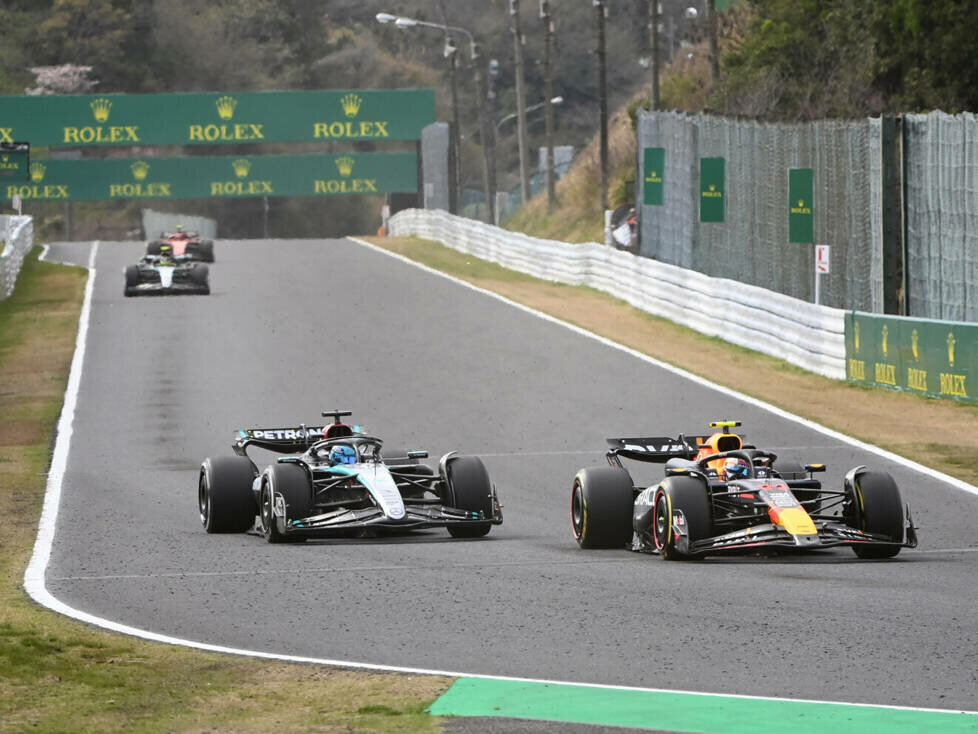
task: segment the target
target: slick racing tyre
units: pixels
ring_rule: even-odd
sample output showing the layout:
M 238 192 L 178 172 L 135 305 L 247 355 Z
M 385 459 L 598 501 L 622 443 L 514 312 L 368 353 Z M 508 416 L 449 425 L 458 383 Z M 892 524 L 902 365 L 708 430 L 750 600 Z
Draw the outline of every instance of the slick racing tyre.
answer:
M 678 510 L 682 515 L 682 525 L 688 545 L 712 535 L 712 516 L 711 505 L 707 487 L 703 481 L 690 477 L 677 477 L 668 477 L 656 488 L 653 501 L 652 532 L 656 548 L 665 560 L 683 560 L 703 556 L 681 550 L 673 519 Z
M 268 543 L 303 542 L 306 537 L 284 532 L 287 520 L 303 519 L 309 515 L 312 504 L 312 491 L 306 471 L 294 464 L 273 464 L 263 481 L 260 494 L 260 516 L 263 535 Z M 281 495 L 284 501 L 286 513 L 284 518 L 275 517 L 273 509 L 276 495 Z
M 253 526 L 257 510 L 252 492 L 254 470 L 251 461 L 244 457 L 236 456 L 207 458 L 202 464 L 199 476 L 198 501 L 201 522 L 207 533 L 244 533 Z
M 477 512 L 482 511 L 485 517 L 492 517 L 494 513 L 492 494 L 492 486 L 486 469 L 480 458 L 471 456 L 458 456 L 448 461 L 444 481 L 446 496 L 442 498 L 448 506 L 458 509 Z M 449 525 L 447 529 L 453 538 L 475 538 L 487 535 L 492 527 L 490 522 L 455 526 Z
M 630 542 L 632 535 L 632 516 L 634 503 L 633 482 L 627 471 L 609 466 L 583 469 L 576 475 L 572 488 L 571 518 L 573 534 L 579 546 L 585 549 L 608 548 L 623 548 Z
M 158 240 L 147 243 L 146 255 L 153 255 L 157 256 L 161 254 L 161 250 L 162 242 Z
M 204 262 L 211 263 L 215 262 L 214 253 L 214 243 L 210 240 L 202 240 L 199 245 L 201 258 Z
M 201 263 L 193 263 L 190 273 L 191 281 L 199 287 L 202 294 L 207 295 L 210 293 L 209 284 L 209 270 L 207 266 Z
M 125 287 L 124 292 L 125 296 L 130 296 L 134 294 L 135 288 L 140 282 L 139 269 L 138 265 L 128 265 L 125 270 Z
M 894 543 L 902 543 L 905 523 L 902 498 L 896 483 L 889 474 L 881 472 L 864 472 L 856 475 L 853 485 L 847 489 L 851 495 L 848 499 L 846 521 L 852 526 L 869 533 L 885 535 L 892 539 Z M 851 546 L 857 557 L 867 559 L 877 559 L 892 558 L 899 553 L 901 546 L 863 543 Z

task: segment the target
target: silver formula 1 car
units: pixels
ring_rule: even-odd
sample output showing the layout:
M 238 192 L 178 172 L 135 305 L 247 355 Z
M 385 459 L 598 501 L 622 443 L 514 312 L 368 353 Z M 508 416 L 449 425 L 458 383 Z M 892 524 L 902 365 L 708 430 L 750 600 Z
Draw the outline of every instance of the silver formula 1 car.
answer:
M 325 411 L 322 416 L 334 418 L 332 425 L 239 430 L 232 447 L 236 455 L 205 459 L 201 467 L 198 482 L 198 500 L 201 522 L 208 533 L 246 532 L 255 526 L 269 543 L 301 541 L 311 538 L 355 536 L 444 526 L 454 538 L 474 538 L 486 535 L 492 526 L 502 523 L 501 505 L 481 459 L 452 452 L 441 457 L 436 470 L 418 461 L 428 456 L 427 452 L 382 449 L 383 441 L 339 421 L 351 411 Z M 261 471 L 247 452 L 253 446 L 283 455 Z
M 161 254 L 144 256 L 137 264 L 127 266 L 124 272 L 125 278 L 124 296 L 148 295 L 191 294 L 206 295 L 210 294 L 208 266 L 195 261 L 188 255 L 174 255 L 168 246 L 164 245 Z

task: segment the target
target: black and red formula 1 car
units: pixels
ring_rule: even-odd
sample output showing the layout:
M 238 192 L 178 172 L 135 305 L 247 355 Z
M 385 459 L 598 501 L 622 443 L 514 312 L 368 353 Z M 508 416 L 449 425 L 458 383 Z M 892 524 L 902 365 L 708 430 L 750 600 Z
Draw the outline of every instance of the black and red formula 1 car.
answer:
M 826 471 L 824 464 L 801 464 L 779 460 L 776 454 L 743 443 L 742 436 L 729 431 L 740 422 L 722 421 L 709 424 L 718 431 L 709 436 L 609 438 L 608 466 L 582 469 L 574 479 L 572 490 L 572 530 L 580 548 L 630 547 L 634 551 L 656 553 L 669 560 L 695 558 L 717 553 L 760 549 L 813 550 L 848 544 L 859 558 L 891 558 L 903 548 L 917 546 L 916 527 L 891 475 L 858 466 L 846 473 L 841 489 L 825 489 L 813 474 Z M 664 463 L 664 478 L 653 486 L 636 487 L 620 459 Z
M 146 255 L 156 256 L 160 255 L 162 246 L 169 246 L 171 253 L 175 256 L 188 256 L 189 259 L 211 263 L 215 262 L 213 240 L 203 238 L 196 232 L 184 231 L 181 226 L 175 232 L 161 233 L 159 237 L 147 243 Z

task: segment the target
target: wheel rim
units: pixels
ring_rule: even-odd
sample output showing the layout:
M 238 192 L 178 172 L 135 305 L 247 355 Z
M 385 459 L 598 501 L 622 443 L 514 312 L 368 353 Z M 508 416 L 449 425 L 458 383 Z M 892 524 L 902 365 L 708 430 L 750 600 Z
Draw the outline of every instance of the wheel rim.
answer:
M 262 488 L 261 497 L 261 514 L 263 531 L 265 535 L 271 535 L 273 532 L 274 516 L 272 510 L 272 493 L 267 484 Z
M 654 528 L 654 538 L 657 549 L 661 551 L 666 547 L 671 521 L 669 516 L 667 499 L 664 492 L 661 491 L 656 494 L 653 526 Z
M 198 500 L 201 524 L 206 528 L 208 526 L 210 514 L 210 501 L 205 478 L 202 476 L 199 482 Z
M 581 488 L 579 483 L 575 481 L 572 496 L 572 524 L 575 538 L 580 538 L 582 533 L 584 518 L 584 506 Z

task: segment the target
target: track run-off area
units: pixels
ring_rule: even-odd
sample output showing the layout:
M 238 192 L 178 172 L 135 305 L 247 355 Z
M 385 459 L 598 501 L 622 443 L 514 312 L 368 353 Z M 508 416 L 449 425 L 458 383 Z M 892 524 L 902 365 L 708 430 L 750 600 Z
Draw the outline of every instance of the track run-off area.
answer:
M 352 240 L 218 241 L 209 297 L 124 298 L 122 271 L 144 250 L 142 242 L 53 245 L 47 258 L 93 268 L 35 554 L 24 581 L 29 593 L 43 605 L 99 626 L 162 641 L 265 657 L 462 676 L 432 713 L 548 719 L 676 731 L 978 731 L 978 700 L 977 497 L 973 488 L 946 481 L 903 461 L 540 315 Z M 861 562 L 847 549 L 773 557 L 740 556 L 677 564 L 625 551 L 580 551 L 569 530 L 570 485 L 578 468 L 602 465 L 606 437 L 695 433 L 716 419 L 738 419 L 749 441 L 787 458 L 828 464 L 823 483 L 839 487 L 846 470 L 861 464 L 893 474 L 913 512 L 922 545 L 886 562 Z M 200 526 L 196 502 L 197 471 L 204 457 L 228 454 L 236 428 L 316 424 L 322 409 L 353 409 L 353 421 L 399 448 L 481 455 L 498 490 L 506 522 L 483 539 L 460 541 L 437 529 L 404 536 L 270 546 L 254 535 L 207 535 Z M 940 427 L 920 427 L 922 435 L 941 436 Z M 652 482 L 656 466 L 635 478 Z

